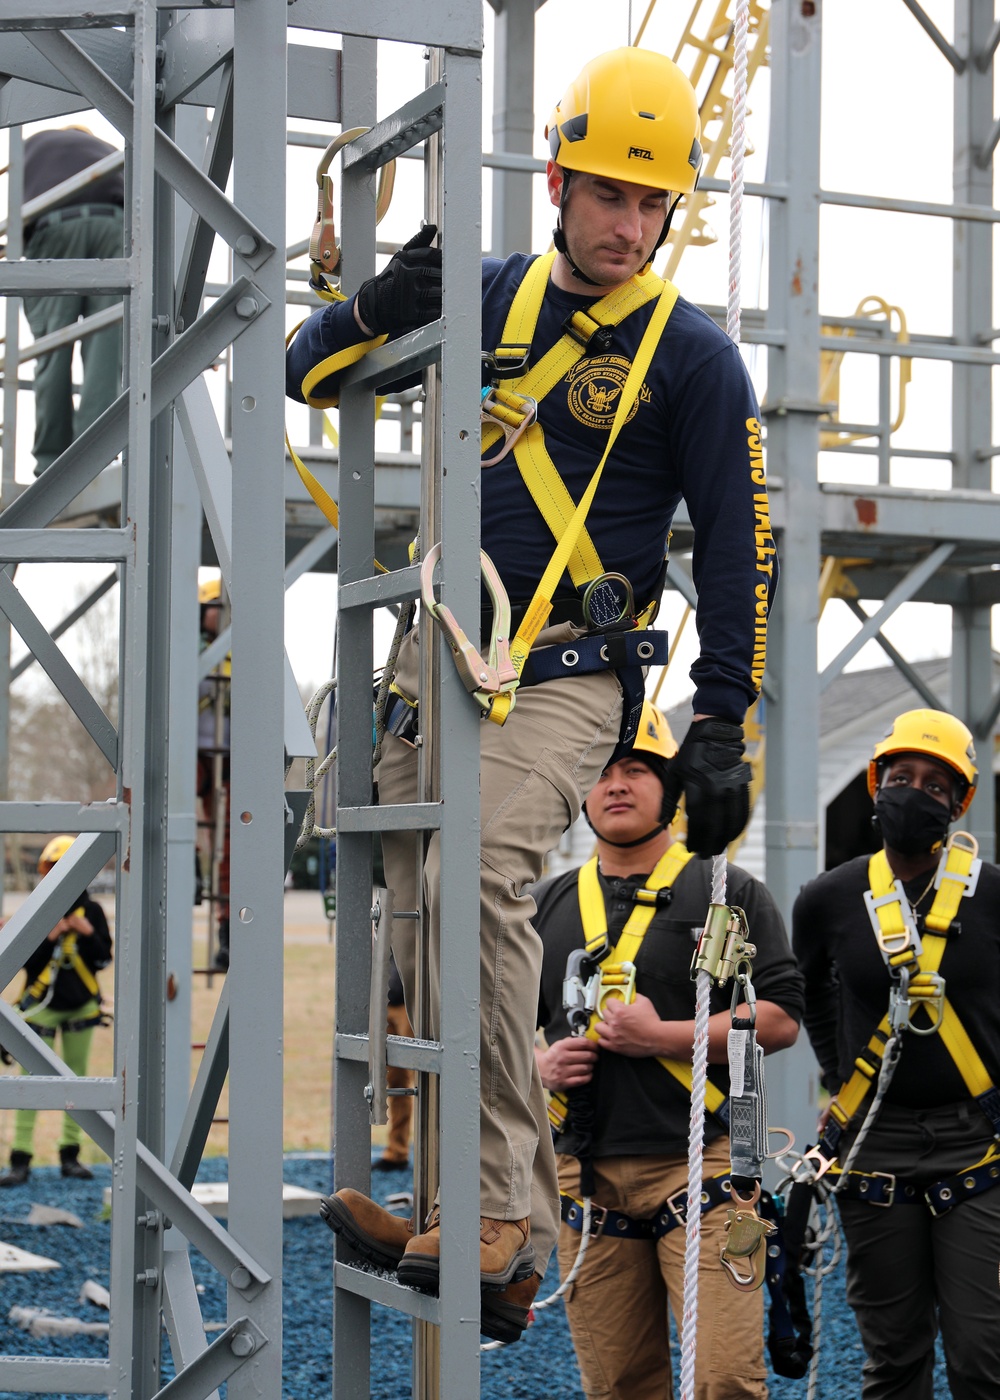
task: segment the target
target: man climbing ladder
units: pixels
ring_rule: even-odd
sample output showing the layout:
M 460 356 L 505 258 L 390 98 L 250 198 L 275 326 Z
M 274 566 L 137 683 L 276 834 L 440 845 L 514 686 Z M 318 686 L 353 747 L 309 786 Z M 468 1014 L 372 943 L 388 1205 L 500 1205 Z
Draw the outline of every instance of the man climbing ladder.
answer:
M 484 446 L 482 544 L 512 602 L 513 654 L 522 653 L 516 704 L 477 697 L 492 720 L 481 727 L 481 1275 L 484 1289 L 503 1290 L 543 1272 L 558 1231 L 558 1191 L 543 1096 L 532 1050 L 540 955 L 527 888 L 614 753 L 632 742 L 643 696 L 644 666 L 664 659 L 663 635 L 648 631 L 662 591 L 665 546 L 673 514 L 683 496 L 696 532 L 694 562 L 701 654 L 693 667 L 694 720 L 673 766 L 668 802 L 686 796 L 690 845 L 701 856 L 721 852 L 747 821 L 749 772 L 743 761 L 742 722 L 764 674 L 764 633 L 776 568 L 767 510 L 757 405 L 737 348 L 712 322 L 648 269 L 681 195 L 695 190 L 701 161 L 698 104 L 688 79 L 662 54 L 621 48 L 589 63 L 551 115 L 548 190 L 558 212 L 554 252 L 538 260 L 521 254 L 483 262 Z M 337 403 L 338 372 L 362 352 L 440 315 L 440 258 L 428 227 L 350 300 L 327 306 L 306 321 L 288 350 L 288 393 L 319 406 Z M 420 1288 L 435 1289 L 440 1245 L 436 1219 L 416 1233 L 356 1192 L 340 1191 L 327 1205 L 327 1219 L 357 1250 Z M 381 798 L 396 805 L 416 798 L 418 631 L 414 628 L 401 646 L 378 780 Z M 383 834 L 387 877 L 401 910 L 417 904 L 413 836 Z M 396 921 L 394 950 L 409 1001 L 414 989 L 415 935 L 412 923 Z M 422 872 L 435 969 L 438 848 L 434 837 Z M 589 491 L 594 496 L 583 529 L 569 523 Z M 552 562 L 553 539 L 569 547 L 565 569 Z M 497 640 L 487 613 L 483 645 Z M 426 1033 L 438 1032 L 435 1007 Z

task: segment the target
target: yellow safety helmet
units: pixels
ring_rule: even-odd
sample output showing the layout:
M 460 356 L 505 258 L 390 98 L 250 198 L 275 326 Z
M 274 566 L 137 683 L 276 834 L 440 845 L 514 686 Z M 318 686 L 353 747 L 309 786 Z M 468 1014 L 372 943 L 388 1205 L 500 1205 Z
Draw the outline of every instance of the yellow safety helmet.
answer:
M 198 599 L 199 605 L 203 606 L 221 601 L 221 578 L 216 577 L 200 584 L 198 590 Z
M 46 865 L 54 865 L 61 857 L 65 855 L 73 844 L 76 838 L 68 835 L 61 835 L 53 838 L 48 842 L 41 852 L 37 866 L 39 873 L 42 873 L 42 867 Z
M 868 792 L 874 801 L 878 787 L 880 766 L 893 755 L 908 753 L 922 754 L 949 766 L 965 784 L 964 794 L 959 798 L 960 808 L 959 817 L 965 812 L 973 799 L 978 781 L 978 773 L 973 737 L 967 726 L 953 715 L 933 709 L 917 709 L 903 713 L 896 718 L 886 736 L 876 744 L 868 767 Z
M 633 751 L 652 753 L 667 762 L 678 753 L 678 745 L 662 712 L 649 701 L 644 700 L 636 737 L 633 746 Z
M 546 129 L 553 161 L 562 168 L 657 187 L 677 193 L 692 193 L 697 187 L 702 162 L 701 129 L 696 95 L 690 81 L 673 62 L 664 55 L 646 49 L 624 47 L 600 55 L 588 63 L 567 90 L 550 117 Z

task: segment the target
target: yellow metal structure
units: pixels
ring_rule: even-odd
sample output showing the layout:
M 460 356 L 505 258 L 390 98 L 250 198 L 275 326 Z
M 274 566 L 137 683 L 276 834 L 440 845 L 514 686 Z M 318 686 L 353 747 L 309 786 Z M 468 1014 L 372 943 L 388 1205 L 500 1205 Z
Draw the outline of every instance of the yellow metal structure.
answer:
M 699 107 L 704 155 L 703 178 L 716 175 L 721 162 L 729 156 L 732 122 L 732 93 L 724 91 L 731 74 L 734 56 L 732 4 L 729 0 L 696 0 L 673 57 L 675 62 L 688 76 L 700 97 Z M 708 193 L 699 191 L 685 196 L 667 242 L 667 256 L 663 276 L 672 280 L 685 248 L 715 243 L 717 235 L 704 220 L 704 211 L 715 203 Z M 766 57 L 769 27 L 769 9 L 763 0 L 750 0 L 747 83 L 749 88 Z M 640 35 L 649 16 L 648 12 L 639 31 Z
M 840 390 L 840 372 L 846 351 L 822 350 L 820 360 L 820 402 L 836 405 L 832 412 L 823 416 L 820 422 L 835 423 L 839 412 Z M 880 297 L 870 296 L 863 299 L 854 312 L 854 318 L 872 320 L 882 318 L 900 346 L 910 344 L 905 314 L 900 307 L 890 305 Z M 897 360 L 898 368 L 896 411 L 889 428 L 890 435 L 898 430 L 905 415 L 907 390 L 912 374 L 912 356 L 901 353 Z M 875 428 L 870 432 L 847 432 L 831 429 L 820 433 L 821 450 L 878 436 Z M 823 326 L 823 335 L 830 336 L 853 337 L 856 331 L 850 327 Z

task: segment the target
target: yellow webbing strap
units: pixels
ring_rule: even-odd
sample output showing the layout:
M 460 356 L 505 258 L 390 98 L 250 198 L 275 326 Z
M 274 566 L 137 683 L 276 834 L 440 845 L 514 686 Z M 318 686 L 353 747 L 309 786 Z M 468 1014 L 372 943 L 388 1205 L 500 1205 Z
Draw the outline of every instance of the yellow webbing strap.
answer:
M 302 381 L 301 390 L 306 403 L 312 408 L 326 408 L 339 406 L 339 394 L 329 398 L 321 399 L 312 397 L 312 391 L 315 386 L 329 376 L 339 372 L 357 362 L 372 350 L 377 348 L 388 340 L 388 336 L 384 334 L 348 347 L 324 359 L 312 367 Z
M 539 402 L 583 355 L 585 340 L 600 326 L 616 326 L 629 315 L 660 295 L 666 284 L 652 270 L 637 275 L 587 309 L 574 313 L 573 322 L 580 333 L 580 340 L 566 332 L 531 369 L 515 382 L 505 381 L 505 388 Z M 505 321 L 502 339 L 503 346 L 512 345 L 525 350 L 530 347 L 556 254 L 551 252 L 532 261 L 518 288 Z M 501 430 L 485 424 L 482 434 L 482 445 L 484 450 L 498 440 Z
M 62 963 L 72 967 L 92 997 L 99 995 L 99 986 L 93 974 L 83 961 L 77 947 L 77 935 L 72 933 L 62 935 L 55 945 L 55 949 L 51 958 L 28 989 L 26 994 L 40 1002 L 52 980 L 55 971 Z M 82 906 L 71 912 L 78 917 L 84 917 L 84 910 Z
M 663 855 L 637 896 L 636 903 L 615 946 L 602 961 L 601 967 L 619 965 L 624 962 L 634 963 L 646 933 L 657 910 L 656 898 L 642 899 L 647 890 L 653 897 L 660 889 L 671 888 L 692 855 L 681 842 L 674 842 Z M 598 875 L 598 861 L 596 856 L 580 869 L 578 877 L 578 898 L 587 952 L 594 951 L 604 943 L 607 935 L 607 920 L 605 903 Z M 685 1062 L 658 1056 L 657 1061 L 690 1093 L 692 1085 L 692 1066 Z M 708 1080 L 706 1099 L 708 1110 L 715 1113 L 725 1102 L 725 1094 Z M 596 1011 L 591 1013 L 590 1025 L 585 1035 L 594 1042 L 598 1041 L 596 1026 L 599 1019 Z
M 551 612 L 552 598 L 578 540 L 609 456 L 636 399 L 658 343 L 678 296 L 677 288 L 667 282 L 660 295 L 630 368 L 618 404 L 606 447 L 588 486 L 561 536 L 525 613 L 517 634 L 512 641 L 510 651 L 512 665 L 520 677 L 532 646 Z M 511 690 L 497 696 L 489 712 L 489 720 L 502 725 L 513 706 L 515 691 Z
M 937 973 L 948 942 L 944 934 L 954 918 L 967 887 L 957 876 L 968 876 L 975 853 L 964 846 L 950 844 L 940 885 L 924 925 L 931 928 L 931 919 L 941 932 L 925 934 L 923 950 L 914 963 L 920 974 Z M 970 1095 L 976 1098 L 992 1086 L 991 1077 L 949 1001 L 945 996 L 939 1031 L 943 1043 L 959 1072 Z M 843 1126 L 858 1111 L 878 1071 L 859 1056 L 854 1072 L 831 1104 L 831 1111 Z M 871 891 L 877 898 L 889 894 L 897 882 L 883 850 L 872 855 L 869 862 L 869 882 Z M 906 931 L 900 903 L 896 900 L 878 906 L 876 912 L 883 935 L 897 936 Z M 889 1019 L 885 1016 L 868 1044 L 868 1049 L 880 1062 L 890 1033 Z
M 655 274 L 649 271 L 633 278 L 586 310 L 577 311 L 572 318 L 580 338 L 565 333 L 518 381 L 504 386 L 506 393 L 534 399 L 537 404 L 583 356 L 586 340 L 599 326 L 614 326 L 662 293 L 665 283 Z M 526 486 L 555 539 L 559 541 L 573 516 L 575 505 L 545 446 L 543 429 L 536 419 L 514 447 L 515 460 Z M 531 343 L 555 256 L 553 252 L 532 262 L 519 286 L 504 325 L 503 344 L 527 348 Z M 582 527 L 567 566 L 574 585 L 579 588 L 606 571 L 586 528 Z M 498 441 L 503 429 L 487 424 L 482 428 L 482 447 L 484 451 Z

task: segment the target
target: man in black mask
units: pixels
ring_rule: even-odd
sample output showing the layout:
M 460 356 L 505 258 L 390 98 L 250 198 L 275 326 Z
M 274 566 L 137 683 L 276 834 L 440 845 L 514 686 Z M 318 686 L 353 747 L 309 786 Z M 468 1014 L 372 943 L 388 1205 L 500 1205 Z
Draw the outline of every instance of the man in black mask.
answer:
M 982 1400 L 995 1395 L 1000 1362 L 1000 1312 L 996 1295 L 1000 1239 L 1000 1063 L 1000 870 L 977 859 L 974 838 L 947 829 L 964 814 L 974 794 L 978 775 L 971 732 L 954 716 L 927 709 L 903 713 L 873 752 L 868 781 L 884 849 L 844 864 L 806 884 L 793 907 L 793 946 L 806 980 L 805 1026 L 834 1101 L 821 1119 L 817 1163 L 836 1195 L 848 1248 L 848 1292 L 864 1345 L 862 1400 L 933 1400 L 934 1340 L 940 1326 L 951 1394 L 958 1400 Z M 853 1144 L 859 1149 L 843 1174 Z

